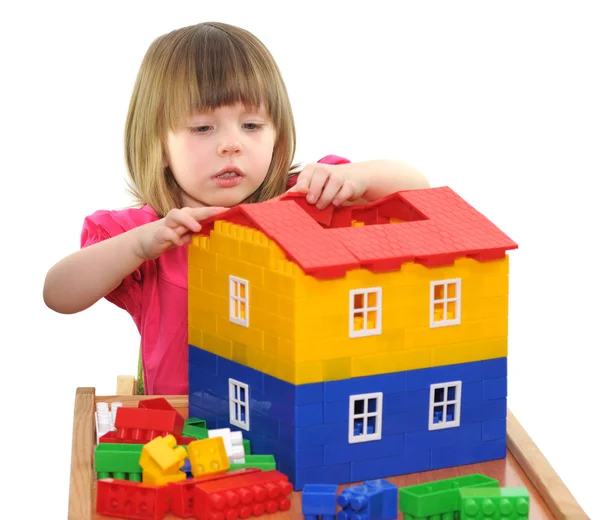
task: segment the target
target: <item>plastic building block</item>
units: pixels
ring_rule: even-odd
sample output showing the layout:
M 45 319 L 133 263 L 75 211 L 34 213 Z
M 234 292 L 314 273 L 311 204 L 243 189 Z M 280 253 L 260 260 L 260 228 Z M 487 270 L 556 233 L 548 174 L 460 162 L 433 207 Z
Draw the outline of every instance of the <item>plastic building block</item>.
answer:
M 94 461 L 95 469 L 98 479 L 109 478 L 111 477 L 115 479 L 136 481 L 141 482 L 142 478 L 142 469 L 139 462 L 142 451 L 143 445 L 137 444 L 128 444 L 102 443 L 97 445 L 95 450 Z
M 397 518 L 398 514 L 398 488 L 392 484 L 384 480 L 365 481 L 362 485 L 352 486 L 345 489 L 337 498 L 338 504 L 342 507 L 342 511 L 338 513 L 337 520 L 352 520 L 356 518 L 363 520 L 393 520 Z
M 132 444 L 142 444 L 146 442 L 130 438 L 126 439 L 117 438 L 116 431 L 110 431 L 99 438 L 99 443 L 109 443 Z M 175 435 L 174 436 L 176 439 L 178 445 L 185 446 L 197 439 L 191 437 L 187 437 Z
M 230 465 L 230 469 L 249 468 L 258 468 L 265 471 L 276 469 L 276 463 L 275 458 L 271 455 L 246 455 L 244 463 L 233 463 Z
M 197 440 L 189 444 L 187 450 L 187 455 L 190 461 L 192 473 L 194 477 L 223 472 L 230 468 L 230 464 L 225 449 L 223 437 L 218 436 L 213 438 Z
M 245 460 L 245 452 L 244 450 L 242 433 L 238 431 L 233 431 L 229 428 L 223 428 L 219 429 L 213 429 L 208 431 L 209 438 L 222 437 L 224 442 L 225 449 L 230 463 L 244 464 Z
M 182 416 L 174 411 L 137 408 L 120 407 L 117 412 L 115 421 L 116 433 L 116 438 L 122 441 L 127 440 L 134 440 L 140 443 L 148 442 L 158 436 L 172 435 L 181 436 L 183 424 L 178 418 Z
M 185 448 L 176 445 L 176 438 L 170 434 L 165 437 L 157 437 L 143 447 L 139 463 L 143 470 L 142 478 L 144 483 L 159 485 L 185 480 L 187 477 L 186 473 L 180 470 L 184 464 L 184 459 L 188 456 Z
M 261 471 L 250 467 L 249 469 L 242 469 L 219 474 L 212 474 L 190 479 L 175 483 L 169 484 L 170 507 L 173 514 L 183 518 L 194 517 L 194 488 L 197 484 L 222 479 L 230 478 L 235 476 L 252 474 Z
M 480 488 L 476 489 L 459 489 L 461 501 L 460 516 L 461 520 L 477 520 L 481 519 L 490 520 L 527 520 L 529 517 L 529 503 L 530 499 L 529 494 L 526 488 Z
M 235 518 L 247 518 L 251 516 L 262 516 L 263 514 L 290 510 L 291 502 L 289 498 L 293 488 L 286 476 L 277 471 L 264 472 L 260 471 L 255 473 L 227 478 L 211 482 L 197 484 L 194 488 L 194 514 L 198 520 L 215 520 Z
M 307 520 L 333 520 L 335 516 L 337 508 L 337 485 L 317 484 L 306 484 L 302 491 L 302 513 Z
M 97 513 L 108 516 L 136 520 L 159 520 L 165 517 L 169 510 L 168 490 L 167 486 L 157 486 L 112 479 L 97 480 L 97 492 L 96 509 Z
M 206 427 L 206 421 L 202 419 L 196 418 L 189 418 L 185 420 L 182 435 L 188 437 L 192 437 L 196 439 L 204 439 L 208 438 L 208 430 Z
M 467 488 L 491 488 L 500 486 L 498 480 L 479 474 L 474 474 L 454 478 L 439 480 L 407 487 L 399 488 L 399 509 L 404 512 L 406 520 L 425 518 L 436 515 L 457 514 L 460 510 L 461 505 L 460 490 Z
M 138 408 L 153 410 L 160 410 L 168 412 L 173 415 L 174 421 L 173 434 L 181 435 L 185 420 L 183 416 L 163 397 L 159 397 L 157 398 L 143 399 L 139 401 Z

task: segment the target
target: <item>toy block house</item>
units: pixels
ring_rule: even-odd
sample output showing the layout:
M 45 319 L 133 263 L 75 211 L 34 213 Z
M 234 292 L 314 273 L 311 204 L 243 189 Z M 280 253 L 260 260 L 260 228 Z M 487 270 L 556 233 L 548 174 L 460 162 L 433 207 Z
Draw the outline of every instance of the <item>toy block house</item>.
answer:
M 448 187 L 399 192 L 369 204 L 317 210 L 301 194 L 291 193 L 278 201 L 238 206 L 203 223 L 203 228 L 189 246 L 189 416 L 204 418 L 209 428 L 233 428 L 249 439 L 253 453 L 274 454 L 278 470 L 288 475 L 296 490 L 308 483 L 347 483 L 502 458 L 506 456 L 508 297 L 508 251 L 518 245 Z

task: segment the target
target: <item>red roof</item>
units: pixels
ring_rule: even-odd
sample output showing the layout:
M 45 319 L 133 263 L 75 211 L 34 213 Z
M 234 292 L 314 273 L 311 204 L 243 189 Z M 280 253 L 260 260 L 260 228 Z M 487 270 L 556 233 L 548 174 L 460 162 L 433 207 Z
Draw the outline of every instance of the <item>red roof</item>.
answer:
M 307 203 L 305 195 L 292 192 L 275 201 L 240 205 L 204 221 L 200 234 L 207 235 L 212 229 L 215 220 L 225 220 L 259 230 L 279 245 L 289 260 L 293 261 L 306 273 L 320 279 L 327 279 L 343 276 L 348 269 L 364 268 L 376 272 L 396 270 L 404 263 L 413 261 L 430 267 L 453 264 L 457 257 L 467 257 L 482 261 L 504 258 L 507 250 L 516 249 L 518 245 L 490 221 L 466 202 L 448 187 L 401 191 L 369 204 L 337 207 L 330 206 L 322 211 Z M 364 222 L 364 226 L 351 226 L 353 220 Z M 391 218 L 400 219 L 404 222 L 389 223 Z

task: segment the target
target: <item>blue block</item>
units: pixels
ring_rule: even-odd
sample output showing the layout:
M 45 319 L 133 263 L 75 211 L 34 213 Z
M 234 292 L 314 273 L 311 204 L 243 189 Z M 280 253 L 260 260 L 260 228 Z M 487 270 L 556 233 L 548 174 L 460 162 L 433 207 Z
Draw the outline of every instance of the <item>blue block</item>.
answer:
M 384 416 L 382 422 L 382 432 L 384 436 L 395 434 L 427 430 L 428 426 L 428 419 L 426 413 L 422 411 L 418 412 L 415 411 L 411 412 Z
M 406 378 L 407 390 L 417 390 L 427 388 L 432 384 L 455 381 L 462 381 L 464 385 L 466 382 L 481 381 L 484 379 L 484 368 L 481 361 L 450 365 L 409 371 Z
M 301 448 L 297 450 L 297 462 L 296 467 L 301 469 L 302 468 L 311 468 L 320 467 L 324 466 L 324 446 L 312 446 L 305 448 Z
M 431 450 L 431 469 L 437 469 L 493 460 L 501 459 L 506 457 L 506 444 L 505 440 L 494 440 L 496 441 L 482 442 L 470 445 L 455 446 Z
M 347 442 L 348 436 L 348 426 L 340 423 L 314 426 L 296 429 L 296 444 L 298 448 L 320 445 L 325 445 L 343 442 Z
M 507 402 L 506 398 L 499 398 L 501 399 L 482 400 L 484 401 L 469 403 L 463 403 L 461 411 L 461 426 L 466 423 L 481 422 L 498 419 L 506 418 L 507 414 Z
M 483 380 L 502 378 L 507 377 L 507 357 L 502 357 L 489 360 L 482 361 L 484 371 L 484 375 Z
M 309 404 L 319 403 L 323 403 L 324 389 L 324 383 L 314 383 L 308 384 L 300 385 L 296 387 L 295 396 L 295 403 L 297 406 Z
M 218 376 L 224 379 L 228 384 L 228 379 L 231 378 L 245 383 L 250 386 L 250 390 L 255 389 L 261 392 L 264 390 L 264 375 L 262 372 L 221 357 L 218 362 Z
M 501 439 L 506 439 L 507 431 L 507 423 L 505 418 L 496 420 L 486 421 L 482 423 L 482 440 L 487 441 Z
M 280 437 L 280 423 L 274 418 L 260 414 L 251 412 L 250 421 L 250 430 L 253 435 L 260 435 L 271 439 L 278 440 Z
M 315 403 L 317 404 L 300 405 L 296 405 L 295 410 L 295 423 L 296 427 L 306 427 L 324 424 L 323 413 L 323 403 Z
M 348 423 L 349 415 L 349 400 L 347 399 L 344 401 L 327 402 L 323 403 L 323 421 L 325 424 L 332 423 L 340 423 L 344 422 Z M 385 396 L 384 398 L 384 407 L 385 405 Z
M 386 394 L 400 393 L 406 391 L 406 372 L 393 373 L 370 376 L 358 377 L 344 380 L 330 381 L 324 383 L 324 402 L 342 401 L 347 400 L 349 395 L 377 392 L 382 392 Z
M 380 518 L 385 519 L 396 519 L 398 515 L 399 503 L 398 487 L 383 479 L 378 479 L 376 480 L 371 480 L 365 481 L 365 485 L 374 488 L 379 489 L 382 497 L 381 503 Z
M 490 379 L 483 381 L 483 396 L 485 400 L 495 399 L 507 397 L 507 378 L 501 378 L 497 379 Z
M 295 479 L 295 483 L 292 475 L 288 475 L 294 486 L 294 490 L 301 490 L 307 484 L 329 484 L 332 482 L 346 483 L 351 482 L 350 475 L 350 463 L 345 463 L 337 465 L 314 468 L 296 468 Z
M 462 387 L 461 398 L 462 403 L 480 402 L 484 399 L 483 394 L 483 381 L 476 381 L 474 382 L 463 383 Z
M 332 444 L 328 444 L 324 446 L 324 466 L 346 462 L 351 462 L 368 459 L 382 458 L 387 456 L 400 455 L 404 453 L 404 434 L 385 436 L 380 440 L 369 442 L 363 442 L 350 444 L 341 442 Z
M 387 520 L 396 519 L 398 514 L 398 488 L 387 481 L 379 479 L 379 480 L 366 481 L 361 485 L 352 486 L 344 489 L 337 499 L 338 504 L 342 507 L 342 511 L 338 515 L 338 520 Z
M 320 403 L 323 403 L 323 383 L 314 383 L 295 386 L 287 382 L 266 374 L 264 376 L 264 388 L 265 394 L 280 402 L 297 406 Z
M 206 422 L 208 429 L 213 429 L 218 428 L 217 422 L 215 418 L 208 417 L 206 411 L 202 408 L 194 405 L 190 401 L 189 408 L 189 416 L 194 417 L 202 417 Z
M 189 365 L 193 365 L 200 369 L 201 371 L 211 373 L 215 375 L 218 373 L 217 368 L 217 356 L 196 346 L 189 344 L 188 349 L 188 361 Z
M 214 395 L 220 396 L 228 399 L 229 395 L 229 390 L 228 381 L 222 377 L 203 371 L 194 365 L 190 365 L 189 370 L 189 393 L 193 393 L 199 390 L 203 392 L 208 392 Z
M 405 451 L 408 453 L 414 450 L 424 450 L 464 444 L 470 444 L 478 442 L 482 440 L 482 430 L 481 423 L 461 424 L 461 426 L 443 429 L 427 431 L 411 432 L 405 434 Z
M 351 478 L 348 482 L 353 482 L 412 473 L 430 470 L 430 450 L 422 450 L 418 451 L 406 452 L 402 455 L 389 457 L 352 462 L 351 465 Z
M 302 514 L 319 516 L 324 515 L 335 515 L 337 508 L 336 499 L 338 486 L 335 484 L 307 484 L 303 486 L 302 495 Z

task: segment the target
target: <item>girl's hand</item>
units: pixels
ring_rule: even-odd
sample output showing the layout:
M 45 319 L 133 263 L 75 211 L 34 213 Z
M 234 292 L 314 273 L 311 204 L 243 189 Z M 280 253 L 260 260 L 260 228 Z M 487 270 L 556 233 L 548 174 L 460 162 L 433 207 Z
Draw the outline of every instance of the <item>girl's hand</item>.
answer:
M 192 208 L 186 207 L 181 209 L 173 209 L 169 211 L 165 218 L 145 226 L 140 227 L 139 243 L 136 253 L 145 260 L 152 260 L 157 258 L 166 251 L 190 242 L 194 234 L 200 231 L 202 227 L 199 222 L 229 209 L 224 207 L 212 207 Z
M 299 173 L 296 185 L 288 191 L 306 193 L 308 203 L 315 204 L 318 209 L 325 209 L 330 203 L 337 207 L 347 201 L 354 201 L 361 198 L 366 189 L 365 181 L 343 169 L 343 165 L 331 165 L 320 163 L 310 163 Z

